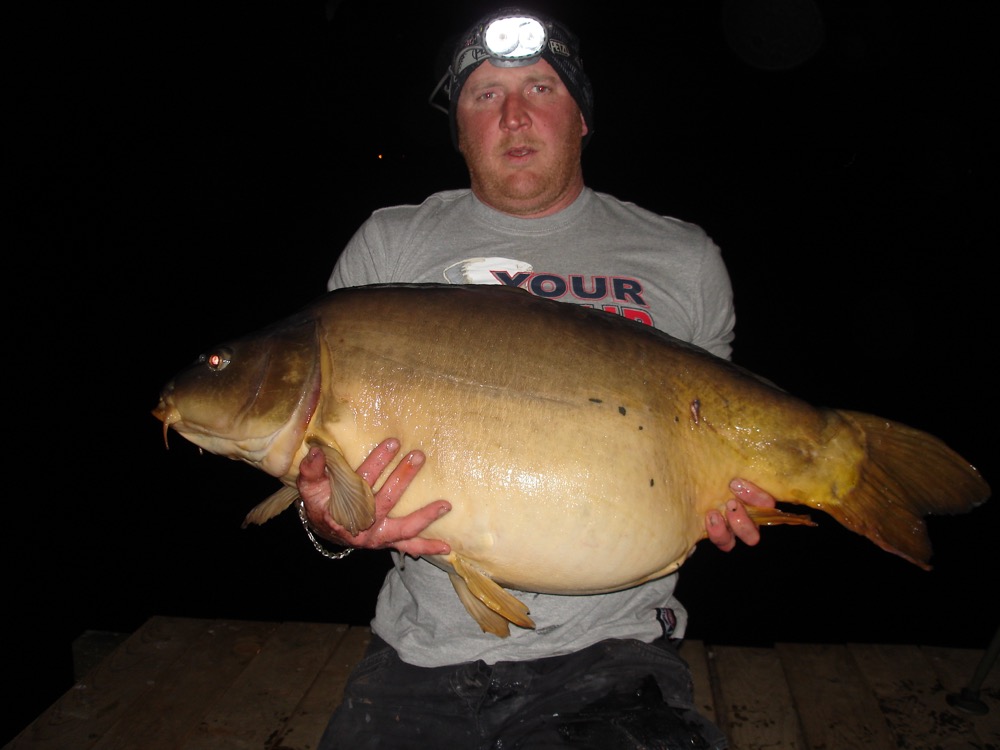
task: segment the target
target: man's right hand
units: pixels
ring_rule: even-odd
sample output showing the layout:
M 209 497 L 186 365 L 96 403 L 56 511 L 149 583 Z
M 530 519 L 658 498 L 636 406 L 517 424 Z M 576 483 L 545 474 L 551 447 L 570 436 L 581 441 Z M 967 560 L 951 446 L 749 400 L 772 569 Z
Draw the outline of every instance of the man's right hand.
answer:
M 404 457 L 375 494 L 375 520 L 373 525 L 353 536 L 328 513 L 331 492 L 323 454 L 319 448 L 312 448 L 300 464 L 297 488 L 303 500 L 307 516 L 315 534 L 333 543 L 348 547 L 374 549 L 392 548 L 415 557 L 434 554 L 448 554 L 451 547 L 442 540 L 426 539 L 417 536 L 428 526 L 451 509 L 451 504 L 444 500 L 435 501 L 401 518 L 387 517 L 423 464 L 426 456 L 420 451 L 413 451 Z M 372 488 L 400 448 L 400 442 L 394 438 L 389 438 L 378 445 L 356 471 Z

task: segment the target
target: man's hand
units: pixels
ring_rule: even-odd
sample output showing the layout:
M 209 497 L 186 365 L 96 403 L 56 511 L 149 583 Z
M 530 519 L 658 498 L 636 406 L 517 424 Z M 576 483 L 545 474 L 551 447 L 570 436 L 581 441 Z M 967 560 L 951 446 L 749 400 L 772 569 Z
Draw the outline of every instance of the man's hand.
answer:
M 760 539 L 759 529 L 747 513 L 745 504 L 773 509 L 776 504 L 774 498 L 755 485 L 744 480 L 734 479 L 729 485 L 735 497 L 727 501 L 725 514 L 713 509 L 706 514 L 706 527 L 709 539 L 720 549 L 727 552 L 735 548 L 737 539 L 751 546 L 756 545 Z
M 300 464 L 297 488 L 303 500 L 309 522 L 316 534 L 334 543 L 349 547 L 373 549 L 392 548 L 412 556 L 450 553 L 450 546 L 442 540 L 430 540 L 417 537 L 428 525 L 451 509 L 451 504 L 444 500 L 434 501 L 402 518 L 388 518 L 387 516 L 424 463 L 424 453 L 413 450 L 399 463 L 375 495 L 375 521 L 372 526 L 355 535 L 349 534 L 346 529 L 335 522 L 328 512 L 330 493 L 329 481 L 325 471 L 325 460 L 321 449 L 312 448 Z M 379 444 L 356 471 L 372 487 L 401 447 L 398 440 L 391 438 Z

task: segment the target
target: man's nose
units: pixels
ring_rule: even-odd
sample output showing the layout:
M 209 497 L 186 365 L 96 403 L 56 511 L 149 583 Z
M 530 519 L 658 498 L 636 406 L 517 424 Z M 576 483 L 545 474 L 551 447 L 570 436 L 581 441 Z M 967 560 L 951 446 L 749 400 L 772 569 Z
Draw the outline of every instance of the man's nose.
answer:
M 501 115 L 501 129 L 514 131 L 531 125 L 531 120 L 526 103 L 521 95 L 505 97 Z

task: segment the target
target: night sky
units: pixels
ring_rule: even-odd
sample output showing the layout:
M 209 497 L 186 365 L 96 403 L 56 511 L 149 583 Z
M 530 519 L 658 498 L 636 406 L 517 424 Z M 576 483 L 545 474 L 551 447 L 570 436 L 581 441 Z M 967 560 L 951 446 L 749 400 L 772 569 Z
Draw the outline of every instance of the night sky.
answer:
M 445 117 L 426 104 L 440 73 L 439 44 L 495 5 L 469 2 L 413 3 L 348 0 L 338 3 L 40 4 L 19 21 L 7 173 L 15 199 L 9 243 L 7 354 L 9 474 L 2 549 L 7 577 L 5 695 L 11 736 L 72 684 L 71 642 L 85 629 L 130 632 L 152 615 L 368 623 L 389 554 L 360 552 L 337 564 L 315 554 L 291 512 L 259 528 L 240 529 L 245 512 L 278 487 L 276 480 L 173 439 L 165 450 L 160 423 L 150 415 L 161 385 L 207 346 L 281 318 L 322 292 L 338 251 L 372 210 L 468 184 L 464 166 L 450 143 Z M 813 403 L 872 412 L 937 434 L 997 484 L 994 276 L 997 165 L 996 78 L 983 2 L 937 3 L 765 0 L 629 2 L 596 12 L 583 3 L 543 3 L 579 33 L 596 94 L 596 131 L 583 157 L 589 186 L 703 226 L 721 247 L 733 280 L 738 316 L 734 360 Z M 1000 507 L 993 500 L 967 516 L 929 519 L 935 569 L 925 573 L 821 517 L 820 528 L 767 528 L 760 547 L 724 554 L 706 545 L 683 567 L 679 595 L 691 612 L 690 636 L 718 644 L 767 645 L 778 641 L 915 643 L 984 648 L 1000 622 L 995 541 Z

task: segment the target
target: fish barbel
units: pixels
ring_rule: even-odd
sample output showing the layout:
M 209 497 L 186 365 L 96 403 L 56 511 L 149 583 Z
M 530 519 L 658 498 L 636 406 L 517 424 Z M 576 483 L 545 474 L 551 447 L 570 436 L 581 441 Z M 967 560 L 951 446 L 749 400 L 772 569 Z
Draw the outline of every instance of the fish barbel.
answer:
M 323 449 L 331 484 L 330 514 L 354 534 L 374 521 L 373 490 L 353 471 L 382 439 L 391 436 L 426 453 L 425 464 L 390 515 L 402 516 L 438 498 L 449 499 L 453 509 L 421 534 L 449 542 L 451 554 L 426 558 L 448 571 L 460 599 L 483 630 L 505 636 L 510 624 L 533 627 L 528 611 L 509 589 L 571 595 L 617 591 L 673 572 L 705 536 L 704 515 L 711 508 L 723 509 L 735 476 L 753 482 L 781 502 L 817 508 L 884 549 L 928 569 L 931 551 L 924 515 L 965 513 L 989 498 L 990 488 L 976 469 L 939 439 L 925 432 L 872 414 L 813 406 L 734 364 L 645 325 L 590 308 L 542 299 L 521 290 L 489 285 L 406 284 L 348 288 L 328 293 L 300 311 L 260 331 L 215 347 L 165 385 L 153 414 L 164 423 L 207 452 L 243 461 L 281 480 L 283 486 L 248 514 L 246 523 L 263 523 L 295 502 L 298 465 L 312 445 Z M 812 523 L 809 517 L 773 509 L 747 508 L 757 524 Z

